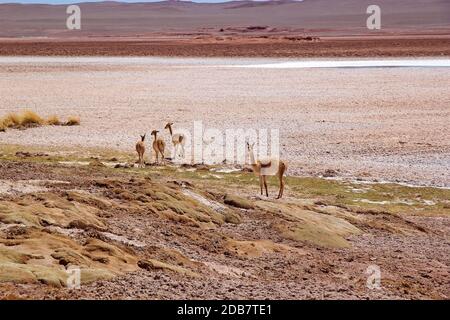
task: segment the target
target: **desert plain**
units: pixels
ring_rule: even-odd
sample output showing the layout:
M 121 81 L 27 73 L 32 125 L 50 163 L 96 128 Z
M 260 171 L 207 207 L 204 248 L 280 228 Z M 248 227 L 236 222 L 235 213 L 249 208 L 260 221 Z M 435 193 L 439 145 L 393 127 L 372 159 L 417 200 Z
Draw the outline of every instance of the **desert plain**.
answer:
M 204 5 L 178 1 L 144 4 L 98 3 L 81 5 L 86 18 L 82 31 L 72 33 L 64 28 L 65 6 L 0 4 L 0 117 L 30 109 L 43 118 L 75 116 L 81 120 L 77 126 L 55 125 L 13 126 L 0 133 L 0 299 L 441 299 L 449 299 L 450 236 L 450 96 L 448 3 L 444 1 L 379 1 L 384 10 L 384 28 L 374 34 L 365 28 L 365 1 L 344 1 L 332 11 L 327 0 L 256 3 L 249 1 Z M 194 122 L 201 122 L 205 129 L 279 129 L 281 157 L 288 165 L 283 199 L 275 199 L 279 181 L 269 177 L 269 198 L 260 194 L 258 179 L 247 164 L 187 162 L 179 165 L 167 157 L 165 163 L 154 163 L 150 132 L 156 128 L 170 150 L 170 137 L 164 125 L 171 121 L 177 129 L 193 130 Z M 146 168 L 136 168 L 135 142 L 146 132 Z M 323 67 L 330 63 L 373 63 L 387 64 L 382 67 Z M 434 61 L 435 66 L 413 66 L 424 61 Z M 408 60 L 409 66 L 392 66 Z
M 9 129 L 2 133 L 1 166 L 2 173 L 0 214 L 2 241 L 1 287 L 4 298 L 59 298 L 138 299 L 269 298 L 291 299 L 360 298 L 448 298 L 449 232 L 449 162 L 447 68 L 265 68 L 260 66 L 290 62 L 276 59 L 96 58 L 72 58 L 6 57 L 1 59 L 2 113 L 20 111 L 26 106 L 43 116 L 74 114 L 82 120 L 79 126 L 41 126 L 23 130 Z M 281 156 L 289 165 L 285 198 L 275 201 L 276 180 L 270 179 L 271 197 L 260 196 L 257 179 L 246 165 L 220 164 L 210 166 L 197 163 L 155 165 L 147 142 L 146 169 L 135 168 L 134 144 L 140 135 L 157 128 L 170 147 L 169 133 L 162 126 L 172 120 L 178 128 L 192 129 L 193 121 L 201 121 L 204 126 L 223 130 L 230 128 L 279 129 Z M 81 288 L 67 288 L 68 270 L 74 266 L 81 269 Z M 375 267 L 381 269 L 382 288 L 374 289 L 366 284 Z
M 448 124 L 450 116 L 448 86 L 450 75 L 447 68 L 294 68 L 280 69 L 248 66 L 283 63 L 290 60 L 254 58 L 135 58 L 131 57 L 113 58 L 62 58 L 0 57 L 1 89 L 0 111 L 4 113 L 32 109 L 43 116 L 75 114 L 83 120 L 83 125 L 75 128 L 46 126 L 24 131 L 8 131 L 2 134 L 2 142 L 12 144 L 87 147 L 110 147 L 133 153 L 135 140 L 139 135 L 156 129 L 161 131 L 160 135 L 169 143 L 169 133 L 163 126 L 170 121 L 175 123 L 175 129 L 193 131 L 195 121 L 202 122 L 204 129 L 215 128 L 224 133 L 228 129 L 279 130 L 281 157 L 289 162 L 289 174 L 318 176 L 327 171 L 333 171 L 335 176 L 443 187 L 450 187 L 450 150 Z

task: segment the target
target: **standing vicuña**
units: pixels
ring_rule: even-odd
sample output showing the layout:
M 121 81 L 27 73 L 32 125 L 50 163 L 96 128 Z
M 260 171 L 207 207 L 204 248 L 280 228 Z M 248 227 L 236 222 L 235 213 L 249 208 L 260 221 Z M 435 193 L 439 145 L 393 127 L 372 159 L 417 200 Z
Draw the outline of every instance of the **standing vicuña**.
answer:
M 180 147 L 181 149 L 181 156 L 184 157 L 185 153 L 184 149 L 185 141 L 185 136 L 182 134 L 178 134 L 180 133 L 173 134 L 173 130 L 172 129 L 173 124 L 174 123 L 170 122 L 166 124 L 165 129 L 168 129 L 170 133 L 172 140 L 172 141 L 174 148 L 174 159 L 177 155 L 177 152 Z
M 159 155 L 161 155 L 162 159 L 163 162 L 164 160 L 164 155 L 165 143 L 162 139 L 158 139 L 157 137 L 157 133 L 160 131 L 154 130 L 150 134 L 154 136 L 153 146 L 153 150 L 155 151 L 156 158 L 156 162 L 159 163 Z
M 144 157 L 145 149 L 145 144 L 144 142 L 146 134 L 140 136 L 141 138 L 141 140 L 136 143 L 136 150 L 138 154 L 139 159 L 138 162 L 138 167 L 145 167 Z
M 254 155 L 253 149 L 255 142 L 251 146 L 247 141 L 247 146 L 250 157 L 251 165 L 254 173 L 259 177 L 260 183 L 261 195 L 263 195 L 263 184 L 265 189 L 267 198 L 268 196 L 268 191 L 267 187 L 266 176 L 272 176 L 276 175 L 279 179 L 280 186 L 279 191 L 277 198 L 278 200 L 282 197 L 284 189 L 284 183 L 283 176 L 287 168 L 286 164 L 278 158 L 274 158 L 256 161 Z

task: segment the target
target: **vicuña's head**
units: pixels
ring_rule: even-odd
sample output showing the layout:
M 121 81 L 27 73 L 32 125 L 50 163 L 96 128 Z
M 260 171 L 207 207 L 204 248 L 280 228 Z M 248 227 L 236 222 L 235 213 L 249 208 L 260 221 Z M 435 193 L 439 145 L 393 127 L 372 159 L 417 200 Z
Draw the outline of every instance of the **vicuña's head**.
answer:
M 156 135 L 159 131 L 158 130 L 154 130 L 151 132 L 151 135 L 157 136 Z
M 146 134 L 142 135 L 140 135 L 141 139 L 141 141 L 144 141 L 146 136 Z
M 252 151 L 255 144 L 254 142 L 251 144 L 248 143 L 250 142 L 246 142 L 247 147 L 248 151 Z
M 173 124 L 174 123 L 170 122 L 166 124 L 165 129 L 169 129 Z

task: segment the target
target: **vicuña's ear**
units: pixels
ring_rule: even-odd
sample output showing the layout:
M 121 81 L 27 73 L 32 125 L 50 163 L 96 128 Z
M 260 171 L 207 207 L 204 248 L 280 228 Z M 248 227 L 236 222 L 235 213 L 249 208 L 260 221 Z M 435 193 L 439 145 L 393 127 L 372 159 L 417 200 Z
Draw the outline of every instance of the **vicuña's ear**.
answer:
M 251 146 L 253 148 L 255 144 L 255 142 L 253 142 Z

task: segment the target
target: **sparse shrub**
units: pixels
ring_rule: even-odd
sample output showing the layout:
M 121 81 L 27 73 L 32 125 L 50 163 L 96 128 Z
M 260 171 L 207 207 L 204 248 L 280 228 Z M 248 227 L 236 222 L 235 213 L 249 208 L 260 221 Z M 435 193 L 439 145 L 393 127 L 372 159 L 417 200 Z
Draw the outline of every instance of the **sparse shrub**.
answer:
M 45 119 L 41 117 L 37 114 L 31 110 L 27 110 L 20 113 L 9 113 L 4 117 L 0 119 L 0 132 L 4 132 L 8 128 L 16 128 L 16 129 L 46 125 L 54 125 L 52 126 L 63 125 L 72 126 L 80 124 L 80 118 L 78 117 L 72 116 L 68 118 L 67 122 L 61 122 L 57 116 L 53 115 Z
M 61 123 L 59 119 L 56 115 L 53 115 L 49 117 L 46 121 L 47 124 L 50 125 L 61 125 Z
M 0 119 L 0 132 L 5 132 L 7 127 L 3 119 Z
M 20 126 L 22 122 L 22 117 L 18 114 L 12 113 L 10 113 L 3 118 L 3 122 L 6 127 L 9 127 Z
M 80 125 L 80 118 L 78 117 L 72 116 L 70 117 L 69 117 L 66 123 L 65 124 L 65 125 L 70 126 Z
M 29 110 L 25 110 L 21 116 L 21 121 L 20 126 L 26 126 L 41 125 L 45 123 L 45 121 L 38 115 L 34 112 Z

